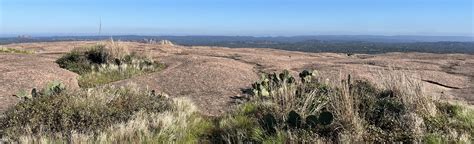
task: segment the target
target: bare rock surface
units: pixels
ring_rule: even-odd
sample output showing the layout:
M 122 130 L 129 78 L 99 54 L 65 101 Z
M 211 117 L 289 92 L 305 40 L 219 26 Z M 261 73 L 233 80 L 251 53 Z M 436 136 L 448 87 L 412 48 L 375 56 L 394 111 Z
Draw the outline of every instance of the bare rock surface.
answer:
M 425 92 L 432 96 L 448 100 L 454 100 L 465 101 L 470 104 L 474 104 L 474 55 L 458 54 L 399 53 L 392 53 L 372 55 L 361 54 L 351 55 L 332 53 L 314 53 L 294 52 L 270 49 L 206 47 L 187 47 L 176 45 L 151 44 L 124 42 L 122 44 L 131 50 L 150 56 L 157 60 L 167 64 L 167 68 L 162 71 L 112 83 L 112 85 L 122 85 L 133 83 L 139 86 L 164 92 L 173 97 L 189 97 L 198 105 L 205 114 L 214 115 L 220 114 L 229 108 L 233 99 L 243 95 L 242 90 L 250 87 L 251 83 L 257 80 L 261 72 L 279 72 L 287 68 L 295 77 L 300 70 L 311 69 L 317 70 L 322 77 L 329 81 L 338 81 L 350 74 L 356 78 L 369 80 L 375 83 L 380 83 L 391 75 L 408 75 L 423 85 Z M 19 89 L 33 87 L 26 84 L 35 79 L 57 78 L 68 80 L 74 87 L 75 74 L 59 68 L 54 64 L 54 60 L 64 53 L 74 48 L 94 44 L 99 42 L 53 42 L 49 43 L 33 43 L 5 45 L 9 47 L 33 50 L 38 52 L 32 56 L 0 55 L 0 73 L 8 72 L 17 74 L 1 75 L 0 82 L 0 92 L 6 92 L 0 98 L 1 108 L 11 106 L 13 101 L 6 98 L 13 92 Z M 20 79 L 20 74 L 30 74 L 31 79 Z M 32 71 L 45 71 L 40 75 L 34 75 L 27 72 Z
M 37 55 L 23 54 L 0 54 L 0 112 L 5 111 L 9 107 L 16 103 L 18 100 L 14 95 L 18 94 L 20 91 L 24 91 L 28 92 L 32 90 L 30 89 L 36 88 L 40 89 L 47 85 L 49 82 L 56 81 L 60 81 L 65 84 L 69 88 L 78 88 L 77 79 L 76 81 L 77 74 L 60 68 L 54 63 L 52 59 L 43 58 Z

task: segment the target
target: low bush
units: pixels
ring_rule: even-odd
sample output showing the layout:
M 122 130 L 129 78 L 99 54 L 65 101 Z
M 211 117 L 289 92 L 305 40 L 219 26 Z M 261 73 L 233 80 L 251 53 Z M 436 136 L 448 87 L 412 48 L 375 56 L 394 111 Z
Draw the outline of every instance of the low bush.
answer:
M 84 74 L 92 71 L 91 66 L 91 64 L 86 55 L 83 54 L 77 50 L 74 50 L 69 53 L 68 53 L 57 60 L 56 61 L 56 62 L 60 67 L 79 74 Z
M 118 88 L 112 88 L 112 87 L 94 90 L 78 90 L 72 91 L 64 89 L 61 85 L 53 85 L 41 91 L 32 90 L 31 97 L 21 101 L 15 106 L 5 113 L 6 116 L 2 122 L 2 126 L 5 136 L 18 140 L 16 136 L 25 135 L 42 135 L 57 134 L 66 137 L 71 136 L 72 132 L 86 134 L 98 132 L 115 124 L 129 121 L 135 113 L 139 111 L 159 113 L 170 109 L 170 101 L 159 95 L 149 92 L 140 91 L 136 89 Z

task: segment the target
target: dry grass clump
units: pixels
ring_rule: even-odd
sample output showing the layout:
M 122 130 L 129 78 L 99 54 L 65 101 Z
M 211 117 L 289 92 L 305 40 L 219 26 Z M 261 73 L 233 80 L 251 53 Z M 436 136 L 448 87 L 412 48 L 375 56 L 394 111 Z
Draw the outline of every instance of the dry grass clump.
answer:
M 129 51 L 128 47 L 125 46 L 119 42 L 116 42 L 112 39 L 108 41 L 104 44 L 105 46 L 105 50 L 108 54 L 110 58 L 112 58 L 122 60 L 126 58 L 126 56 L 130 55 L 130 51 Z
M 278 111 L 283 113 L 287 113 L 291 111 L 294 111 L 300 114 L 304 117 L 314 114 L 321 110 L 327 103 L 328 96 L 333 90 L 329 86 L 318 81 L 314 79 L 308 79 L 308 77 L 313 77 L 313 73 L 306 71 L 308 72 L 305 76 L 301 77 L 301 81 L 296 80 L 295 78 L 290 75 L 288 71 L 283 71 L 283 73 L 279 74 L 272 73 L 274 74 L 263 75 L 261 79 L 257 82 L 253 84 L 253 93 L 256 97 L 255 96 L 255 100 L 264 101 L 268 101 L 273 103 L 278 104 Z
M 329 102 L 328 106 L 334 114 L 336 123 L 337 123 L 341 126 L 339 128 L 343 131 L 338 139 L 348 139 L 343 141 L 351 140 L 356 141 L 361 141 L 364 131 L 364 127 L 362 121 L 360 117 L 357 103 L 360 103 L 360 99 L 355 98 L 353 96 L 361 93 L 365 93 L 367 91 L 363 90 L 358 92 L 353 92 L 353 86 L 351 86 L 351 82 L 352 82 L 350 78 L 346 79 L 348 80 L 343 80 L 338 83 L 337 87 L 339 91 L 338 93 L 331 93 Z M 366 89 L 369 91 L 371 90 Z
M 331 101 L 332 108 L 336 115 L 336 120 L 345 125 L 343 129 L 351 133 L 351 140 L 361 141 L 382 142 L 427 142 L 432 141 L 433 137 L 439 135 L 446 135 L 454 131 L 458 136 L 444 137 L 441 139 L 446 142 L 469 142 L 474 137 L 472 121 L 467 120 L 465 117 L 469 117 L 458 113 L 449 117 L 445 109 L 442 105 L 447 105 L 450 107 L 455 107 L 467 113 L 474 113 L 472 109 L 465 106 L 458 106 L 441 101 L 438 98 L 427 95 L 424 92 L 422 83 L 414 76 L 401 72 L 393 71 L 390 73 L 381 73 L 377 76 L 380 81 L 381 85 L 376 86 L 366 81 L 357 80 L 351 83 L 350 77 L 339 85 L 342 91 L 342 95 L 333 96 L 335 99 Z M 463 119 L 458 117 L 464 117 Z
M 0 53 L 10 53 L 25 54 L 33 54 L 36 52 L 29 50 L 20 50 L 12 48 L 10 48 L 0 47 Z
M 423 89 L 423 84 L 416 76 L 410 75 L 406 73 L 398 71 L 393 71 L 390 73 L 384 73 L 379 70 L 378 78 L 382 83 L 381 88 L 387 90 L 391 90 L 397 92 L 401 102 L 408 106 L 408 111 L 424 114 L 429 115 L 427 116 L 432 116 L 436 115 L 436 109 L 435 102 L 439 100 L 439 98 L 426 94 Z
M 79 85 L 82 87 L 88 88 L 97 86 L 124 79 L 130 78 L 134 76 L 158 71 L 164 68 L 164 65 L 154 61 L 152 59 L 129 52 L 129 50 L 118 42 L 112 40 L 105 43 L 86 48 L 75 49 L 56 61 L 62 69 L 64 68 L 82 75 L 79 79 Z

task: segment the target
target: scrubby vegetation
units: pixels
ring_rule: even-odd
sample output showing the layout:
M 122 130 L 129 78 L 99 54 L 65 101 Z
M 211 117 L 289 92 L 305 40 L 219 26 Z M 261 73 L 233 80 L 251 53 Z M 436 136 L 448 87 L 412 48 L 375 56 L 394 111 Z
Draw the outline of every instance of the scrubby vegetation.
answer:
M 40 91 L 32 90 L 31 94 L 24 99 L 14 107 L 6 112 L 6 116 L 1 122 L 1 127 L 4 131 L 3 138 L 12 141 L 18 141 L 22 143 L 36 143 L 43 142 L 47 143 L 84 142 L 101 143 L 106 142 L 110 143 L 123 142 L 139 142 L 154 141 L 152 142 L 167 141 L 196 141 L 203 129 L 210 125 L 204 122 L 202 117 L 196 113 L 196 109 L 188 100 L 182 99 L 170 99 L 163 95 L 154 92 L 154 91 L 142 90 L 132 86 L 125 88 L 104 87 L 104 88 L 84 90 L 67 90 L 59 84 L 53 84 Z
M 3 138 L 10 141 L 31 142 L 115 143 L 119 142 L 136 143 L 154 142 L 159 143 L 168 142 L 183 143 L 373 143 L 395 142 L 450 143 L 471 143 L 474 137 L 474 110 L 469 107 L 437 100 L 424 94 L 421 85 L 407 76 L 387 76 L 380 86 L 366 81 L 352 80 L 350 76 L 336 85 L 320 81 L 322 77 L 313 71 L 303 71 L 297 79 L 290 75 L 288 71 L 278 74 L 264 74 L 261 79 L 252 85 L 249 100 L 228 113 L 217 117 L 211 117 L 200 115 L 190 101 L 182 99 L 170 99 L 153 91 L 130 88 L 117 88 L 109 87 L 70 91 L 57 83 L 51 84 L 44 90 L 39 91 L 34 90 L 22 101 L 7 112 L 1 126 L 4 131 Z
M 150 58 L 138 55 L 135 53 L 130 53 L 127 48 L 112 41 L 107 44 L 101 44 L 90 47 L 74 49 L 74 50 L 62 57 L 55 62 L 61 67 L 82 75 L 79 79 L 79 86 L 87 88 L 94 87 L 112 82 L 129 78 L 133 76 L 149 73 L 161 70 L 164 66 L 164 65 L 154 61 Z
M 0 53 L 10 53 L 25 54 L 33 54 L 34 52 L 35 51 L 25 50 L 20 50 L 12 48 L 10 48 L 0 47 Z
M 474 139 L 474 110 L 463 106 L 435 100 L 423 94 L 419 85 L 407 78 L 399 77 L 379 88 L 366 81 L 353 81 L 349 78 L 336 87 L 321 82 L 315 77 L 316 73 L 309 71 L 304 71 L 299 75 L 301 80 L 297 81 L 286 72 L 279 74 L 263 75 L 261 80 L 253 84 L 253 98 L 233 112 L 223 117 L 218 124 L 217 138 L 221 142 L 235 143 L 240 142 L 273 143 L 320 143 L 333 142 L 337 143 L 348 142 L 356 143 L 361 142 L 410 142 L 439 143 L 454 142 L 469 143 Z

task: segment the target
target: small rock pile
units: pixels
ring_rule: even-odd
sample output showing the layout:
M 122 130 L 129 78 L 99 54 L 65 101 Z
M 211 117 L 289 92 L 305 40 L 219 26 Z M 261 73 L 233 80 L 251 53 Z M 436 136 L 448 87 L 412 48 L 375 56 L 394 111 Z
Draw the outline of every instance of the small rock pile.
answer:
M 157 44 L 162 45 L 170 46 L 174 46 L 174 45 L 171 41 L 167 40 L 159 40 L 161 41 L 157 42 Z

